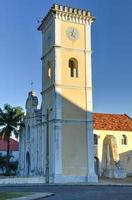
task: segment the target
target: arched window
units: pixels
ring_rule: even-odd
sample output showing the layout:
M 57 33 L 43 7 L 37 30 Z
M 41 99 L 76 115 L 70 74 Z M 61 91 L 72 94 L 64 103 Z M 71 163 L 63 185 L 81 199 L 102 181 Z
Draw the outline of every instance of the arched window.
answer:
M 121 144 L 123 145 L 127 145 L 127 136 L 126 135 L 122 135 L 121 140 Z
M 94 135 L 94 144 L 97 145 L 98 143 L 98 137 L 95 133 Z
M 48 60 L 47 67 L 47 75 L 48 79 L 51 79 L 51 65 L 49 61 Z
M 28 124 L 27 131 L 27 140 L 30 140 L 30 126 Z
M 70 60 L 69 58 L 69 73 L 70 77 L 78 77 L 78 62 L 75 58 L 71 58 Z

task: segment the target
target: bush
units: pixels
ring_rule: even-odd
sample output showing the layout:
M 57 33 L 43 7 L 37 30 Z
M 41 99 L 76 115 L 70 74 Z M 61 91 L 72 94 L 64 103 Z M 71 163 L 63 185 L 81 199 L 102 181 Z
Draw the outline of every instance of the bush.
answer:
M 1 170 L 3 175 L 5 175 L 6 171 L 7 157 L 8 156 L 2 155 L 0 152 L 0 170 Z M 10 175 L 16 175 L 18 165 L 18 161 L 10 161 L 9 163 L 9 167 Z M 9 157 L 12 158 L 12 156 Z

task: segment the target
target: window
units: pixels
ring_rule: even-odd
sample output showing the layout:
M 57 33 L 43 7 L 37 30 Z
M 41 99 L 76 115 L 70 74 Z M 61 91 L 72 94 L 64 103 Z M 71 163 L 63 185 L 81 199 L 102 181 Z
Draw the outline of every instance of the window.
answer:
M 69 73 L 70 77 L 78 77 L 78 62 L 75 58 L 71 58 L 70 60 L 69 58 Z
M 127 139 L 126 135 L 122 135 L 121 140 L 121 144 L 123 145 L 127 145 Z
M 51 66 L 49 61 L 48 60 L 47 67 L 47 75 L 48 79 L 51 79 Z
M 94 144 L 97 145 L 98 143 L 98 137 L 95 133 L 94 135 Z

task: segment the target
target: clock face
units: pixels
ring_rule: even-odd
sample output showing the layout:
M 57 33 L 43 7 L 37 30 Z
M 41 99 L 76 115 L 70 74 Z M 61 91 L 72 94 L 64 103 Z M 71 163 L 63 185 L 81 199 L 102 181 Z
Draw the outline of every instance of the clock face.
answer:
M 77 29 L 73 27 L 69 27 L 66 31 L 66 34 L 69 39 L 73 41 L 77 40 L 79 37 L 79 33 Z

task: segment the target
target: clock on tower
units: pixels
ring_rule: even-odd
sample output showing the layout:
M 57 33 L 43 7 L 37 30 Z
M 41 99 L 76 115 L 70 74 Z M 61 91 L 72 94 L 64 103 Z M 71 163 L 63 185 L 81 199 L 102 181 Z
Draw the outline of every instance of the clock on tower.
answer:
M 42 121 L 44 126 L 43 130 L 45 135 L 45 141 L 43 141 L 45 146 L 45 156 L 44 154 L 45 162 L 44 164 L 45 168 L 45 178 L 50 182 L 97 182 L 97 177 L 94 168 L 93 143 L 92 112 L 92 95 L 91 52 L 91 27 L 92 23 L 95 19 L 89 11 L 82 10 L 60 5 L 54 4 L 37 30 L 42 31 L 42 40 L 47 42 L 43 43 L 42 60 L 42 115 L 47 117 L 47 120 L 44 116 Z M 50 65 L 50 81 L 48 78 L 48 72 Z

